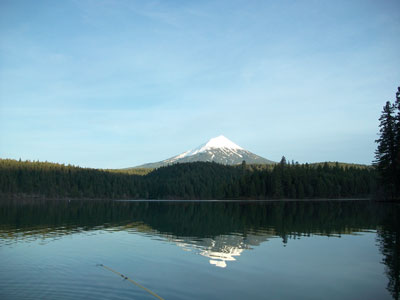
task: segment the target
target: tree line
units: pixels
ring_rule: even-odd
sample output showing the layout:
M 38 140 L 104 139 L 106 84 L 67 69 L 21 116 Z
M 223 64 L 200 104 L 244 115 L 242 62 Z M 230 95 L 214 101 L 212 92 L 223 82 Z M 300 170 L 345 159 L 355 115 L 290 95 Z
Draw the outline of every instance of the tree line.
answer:
M 0 159 L 0 194 L 5 195 L 23 197 L 23 196 L 49 198 L 86 198 L 109 199 L 284 199 L 347 198 L 364 198 L 372 196 L 376 189 L 376 171 L 371 167 L 361 167 L 327 163 L 315 165 L 287 163 L 284 157 L 278 165 L 263 167 L 243 164 L 238 166 L 231 166 L 223 165 L 212 162 L 198 162 L 177 164 L 159 168 L 148 173 L 139 171 L 143 175 L 133 174 L 132 169 L 129 173 L 62 165 L 45 162 L 35 162 Z
M 378 178 L 380 187 L 379 191 L 382 198 L 391 199 L 400 199 L 400 87 L 398 87 L 394 103 L 393 104 L 388 100 L 383 108 L 382 113 L 379 119 L 380 123 L 379 138 L 375 141 L 378 145 L 375 154 L 375 159 L 374 164 L 378 170 L 379 178 Z

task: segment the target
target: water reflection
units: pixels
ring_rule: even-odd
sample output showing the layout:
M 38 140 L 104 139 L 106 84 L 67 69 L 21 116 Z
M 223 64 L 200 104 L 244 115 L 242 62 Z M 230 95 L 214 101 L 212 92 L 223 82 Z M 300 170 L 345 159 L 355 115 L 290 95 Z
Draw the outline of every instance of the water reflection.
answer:
M 400 221 L 399 219 L 400 205 L 393 205 L 383 216 L 380 222 L 377 234 L 377 239 L 379 243 L 380 250 L 383 255 L 383 262 L 386 267 L 385 271 L 389 281 L 387 288 L 392 295 L 394 299 L 400 299 L 400 237 L 399 233 L 400 229 Z
M 205 238 L 195 244 L 190 241 L 181 240 L 175 244 L 187 251 L 194 251 L 200 255 L 208 258 L 211 265 L 215 265 L 216 267 L 225 268 L 229 262 L 235 261 L 244 251 L 259 245 L 263 242 L 267 241 L 269 237 L 273 237 L 273 234 L 257 235 L 249 233 L 246 236 L 234 234 L 228 235 L 220 235 L 213 238 Z
M 123 202 L 101 201 L 12 201 L 2 199 L 0 203 L 0 247 L 17 243 L 37 240 L 48 243 L 65 235 L 72 235 L 78 233 L 97 233 L 103 231 L 122 231 L 147 235 L 152 238 L 173 242 L 183 250 L 191 251 L 207 258 L 210 264 L 225 269 L 245 252 L 273 238 L 280 238 L 284 244 L 289 243 L 291 239 L 317 235 L 337 237 L 372 230 L 377 231 L 377 239 L 386 269 L 386 273 L 389 280 L 388 288 L 394 299 L 399 299 L 400 242 L 399 237 L 399 204 L 380 204 L 362 201 L 296 202 L 247 203 L 229 202 Z

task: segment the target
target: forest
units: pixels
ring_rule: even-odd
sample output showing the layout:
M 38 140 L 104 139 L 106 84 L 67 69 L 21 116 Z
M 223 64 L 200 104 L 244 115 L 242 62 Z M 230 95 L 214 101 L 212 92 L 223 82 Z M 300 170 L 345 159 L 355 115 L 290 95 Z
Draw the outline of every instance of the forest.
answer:
M 136 174 L 134 170 L 107 170 L 84 168 L 68 165 L 43 162 L 20 161 L 8 159 L 0 159 L 0 195 L 16 197 L 32 197 L 54 199 L 184 199 L 192 200 L 211 199 L 307 199 L 372 198 L 376 190 L 377 175 L 374 167 L 346 165 L 337 163 L 307 164 L 289 163 L 283 158 L 280 163 L 272 166 L 248 165 L 244 162 L 237 166 L 230 166 L 209 162 L 182 163 L 147 171 L 139 169 Z

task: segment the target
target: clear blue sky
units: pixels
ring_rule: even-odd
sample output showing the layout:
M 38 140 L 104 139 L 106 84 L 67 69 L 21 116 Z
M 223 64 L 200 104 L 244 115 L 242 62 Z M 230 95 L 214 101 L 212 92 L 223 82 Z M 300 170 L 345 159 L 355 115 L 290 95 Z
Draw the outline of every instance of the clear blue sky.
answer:
M 341 1 L 106 1 L 8 1 L 0 0 L 0 157 L 68 163 L 87 167 L 112 168 L 126 167 L 165 159 L 195 147 L 213 137 L 222 134 L 246 149 L 272 160 L 280 160 L 282 155 L 300 162 L 339 161 L 370 164 L 373 159 L 378 128 L 378 119 L 385 101 L 393 99 L 400 80 L 400 1 Z

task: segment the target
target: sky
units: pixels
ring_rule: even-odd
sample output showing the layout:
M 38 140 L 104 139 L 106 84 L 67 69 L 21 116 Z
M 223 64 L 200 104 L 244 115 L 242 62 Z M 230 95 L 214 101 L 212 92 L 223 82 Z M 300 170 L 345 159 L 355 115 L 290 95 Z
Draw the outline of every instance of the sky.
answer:
M 283 155 L 290 160 L 304 162 L 336 161 L 353 163 L 370 164 L 374 157 L 380 115 L 385 101 L 393 101 L 400 82 L 400 0 L 276 1 L 166 1 L 88 1 L 84 0 L 38 1 L 0 0 L 0 158 L 48 161 L 97 168 L 123 168 L 162 160 L 194 148 L 212 138 L 222 134 L 240 146 L 270 160 L 279 161 Z

